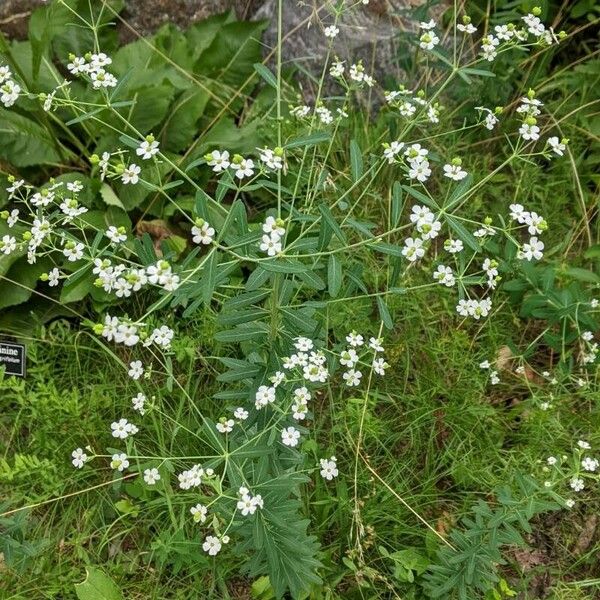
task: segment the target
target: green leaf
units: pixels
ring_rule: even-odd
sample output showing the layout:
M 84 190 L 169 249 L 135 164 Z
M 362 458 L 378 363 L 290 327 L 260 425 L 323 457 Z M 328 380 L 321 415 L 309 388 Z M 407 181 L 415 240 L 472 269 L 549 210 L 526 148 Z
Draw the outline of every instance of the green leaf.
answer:
M 260 262 L 261 266 L 265 271 L 280 273 L 284 273 L 289 274 L 307 272 L 311 267 L 296 260 L 274 258 L 274 259 Z
M 28 264 L 26 257 L 23 257 L 14 262 L 6 274 L 0 276 L 0 309 L 20 304 L 28 300 L 31 296 L 36 287 L 39 277 L 43 272 L 47 272 L 52 266 L 51 261 L 47 258 L 38 259 L 36 263 L 32 265 Z
M 341 288 L 343 275 L 341 261 L 333 254 L 331 254 L 328 261 L 328 268 L 327 272 L 328 278 L 328 287 L 329 295 L 333 298 L 337 297 Z
M 257 72 L 266 83 L 276 89 L 277 89 L 277 80 L 274 74 L 264 64 L 260 63 L 255 63 L 254 66 L 255 71 Z
M 0 157 L 17 167 L 25 167 L 42 164 L 50 164 L 60 162 L 61 157 L 52 139 L 46 130 L 30 119 L 15 112 L 0 108 Z
M 480 247 L 476 239 L 471 232 L 470 232 L 454 217 L 450 215 L 446 215 L 446 221 L 451 229 L 455 232 L 458 237 L 473 250 L 476 252 L 480 252 Z
M 380 316 L 381 319 L 387 329 L 393 329 L 393 321 L 389 310 L 385 302 L 381 296 L 377 296 L 377 304 Z
M 346 243 L 347 239 L 341 228 L 333 216 L 329 208 L 326 204 L 321 204 L 318 208 L 325 223 L 333 232 L 336 236 L 342 243 Z
M 284 148 L 289 149 L 310 146 L 329 141 L 331 138 L 331 134 L 324 132 L 317 132 L 306 136 L 296 138 L 289 142 L 285 144 Z
M 87 576 L 84 581 L 74 585 L 78 600 L 124 600 L 122 593 L 111 579 L 100 570 L 93 567 L 86 567 Z
M 107 183 L 103 183 L 100 189 L 100 193 L 102 198 L 105 203 L 110 206 L 114 206 L 120 208 L 124 210 L 124 206 L 119 198 L 113 190 Z
M 192 143 L 199 131 L 198 121 L 204 113 L 210 97 L 206 90 L 200 89 L 194 87 L 185 91 L 174 103 L 170 110 L 160 133 L 161 146 L 170 151 L 177 152 L 184 150 Z
M 354 182 L 358 181 L 361 177 L 363 173 L 363 161 L 362 154 L 360 148 L 355 140 L 350 141 L 350 160 L 351 166 L 352 178 Z

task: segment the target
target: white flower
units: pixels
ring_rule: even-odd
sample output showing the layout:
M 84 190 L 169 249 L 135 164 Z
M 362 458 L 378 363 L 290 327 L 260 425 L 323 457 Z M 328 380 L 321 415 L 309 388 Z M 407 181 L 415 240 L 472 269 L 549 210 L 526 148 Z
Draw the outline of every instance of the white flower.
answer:
M 358 355 L 354 349 L 349 349 L 342 352 L 340 356 L 340 362 L 342 365 L 352 368 L 358 361 Z
M 456 181 L 459 181 L 465 178 L 468 174 L 467 172 L 461 169 L 460 165 L 450 164 L 446 164 L 443 168 L 444 172 L 444 176 Z
M 283 237 L 285 234 L 285 229 L 283 226 L 283 221 L 272 216 L 268 216 L 262 226 L 262 231 L 271 236 L 279 237 Z
M 294 343 L 295 348 L 300 351 L 305 352 L 312 350 L 314 347 L 314 343 L 309 338 L 303 337 L 297 337 Z
M 63 253 L 69 262 L 74 262 L 81 259 L 83 256 L 83 251 L 84 247 L 83 243 L 77 243 L 69 242 L 63 250 Z
M 454 240 L 448 239 L 444 241 L 444 249 L 448 252 L 452 254 L 458 253 L 462 251 L 464 247 L 462 240 L 458 239 Z
M 454 274 L 451 268 L 443 265 L 438 265 L 437 270 L 433 274 L 433 279 L 439 283 L 448 287 L 454 286 L 456 281 Z
M 351 346 L 356 347 L 362 346 L 364 342 L 364 339 L 362 335 L 358 334 L 354 331 L 352 331 L 346 336 L 346 340 Z
M 369 347 L 376 352 L 382 352 L 385 350 L 384 349 L 381 342 L 384 340 L 380 338 L 371 337 L 369 341 Z
M 496 385 L 500 382 L 500 378 L 498 376 L 498 372 L 494 370 L 490 372 L 490 382 L 492 385 Z
M 4 235 L 0 243 L 0 249 L 4 254 L 8 255 L 16 249 L 16 238 L 12 236 L 8 235 Z
M 575 501 L 572 499 L 569 499 L 565 500 L 565 506 L 568 508 L 573 508 L 575 505 Z
M 402 250 L 402 255 L 406 257 L 409 261 L 414 262 L 423 257 L 425 253 L 425 249 L 423 247 L 423 241 L 418 238 L 406 238 L 404 247 Z
M 151 158 L 159 152 L 159 142 L 152 138 L 150 141 L 147 139 L 141 142 L 139 146 L 136 150 L 136 154 L 142 158 L 143 160 L 147 160 Z
M 111 426 L 111 432 L 113 437 L 120 439 L 125 439 L 129 436 L 137 432 L 137 428 L 134 424 L 129 423 L 127 419 L 121 418 L 120 420 L 112 423 Z
M 324 33 L 325 37 L 332 39 L 336 37 L 339 33 L 339 29 L 336 25 L 333 25 L 329 26 L 324 29 Z
M 583 440 L 579 440 L 577 443 L 578 447 L 582 449 L 591 449 L 591 447 L 589 443 Z
M 267 235 L 262 235 L 262 241 L 260 245 L 260 250 L 266 252 L 268 256 L 274 256 L 282 251 L 282 245 L 279 237 L 272 235 L 271 236 Z
M 299 119 L 305 117 L 309 115 L 311 110 L 309 106 L 305 105 L 301 105 L 301 106 L 294 107 L 290 109 L 290 113 L 295 117 Z
M 51 287 L 55 287 L 59 285 L 60 272 L 58 268 L 54 268 L 47 274 L 48 276 L 48 285 Z
M 411 179 L 416 179 L 421 182 L 425 182 L 431 174 L 431 170 L 429 166 L 429 162 L 427 160 L 423 160 L 419 162 L 412 162 L 407 176 Z
M 130 363 L 130 367 L 128 371 L 128 376 L 137 381 L 143 374 L 144 370 L 141 360 L 137 360 Z
M 7 224 L 9 228 L 12 228 L 18 221 L 19 214 L 19 210 L 17 209 L 12 209 L 7 219 Z
M 218 554 L 222 547 L 222 543 L 217 537 L 213 536 L 207 536 L 204 542 L 202 547 L 204 551 L 208 553 L 210 556 L 214 556 Z
M 269 404 L 274 402 L 276 397 L 276 391 L 275 387 L 270 387 L 263 385 L 258 388 L 258 389 L 255 395 L 255 406 L 258 410 Z
M 345 71 L 344 61 L 334 61 L 331 66 L 329 72 L 330 76 L 334 78 L 341 78 Z
M 547 461 L 546 461 L 549 466 L 553 466 L 557 464 L 557 458 L 553 456 L 551 456 L 547 458 Z
M 150 468 L 144 470 L 143 478 L 147 485 L 155 485 L 161 478 L 160 474 L 157 468 Z
M 519 133 L 524 140 L 530 140 L 534 141 L 539 139 L 539 135 L 540 129 L 537 125 L 530 125 L 524 122 L 519 129 Z
M 227 419 L 229 420 L 224 420 L 220 422 L 216 423 L 216 427 L 219 432 L 222 433 L 228 433 L 232 431 L 235 424 L 235 421 L 232 419 Z
M 546 225 L 544 218 L 533 211 L 525 216 L 525 222 L 528 226 L 528 230 L 531 235 L 541 234 L 544 230 Z
M 228 168 L 231 164 L 229 158 L 230 156 L 228 151 L 220 152 L 216 150 L 207 155 L 208 160 L 207 163 L 208 165 L 213 167 L 213 171 L 218 173 Z
M 121 472 L 128 468 L 130 463 L 126 454 L 122 453 L 117 453 L 112 455 L 112 457 L 110 465 L 112 469 L 115 469 Z
M 201 244 L 206 245 L 211 244 L 214 238 L 215 233 L 215 229 L 207 222 L 202 220 L 201 224 L 199 219 L 198 223 L 192 227 L 191 232 L 193 236 L 193 242 L 197 244 Z
M 426 22 L 420 22 L 419 27 L 424 30 L 430 30 L 436 27 L 436 23 L 432 18 L 430 21 Z
M 419 46 L 423 49 L 428 50 L 432 50 L 435 46 L 439 44 L 440 39 L 436 34 L 430 31 L 427 31 L 421 35 L 419 39 L 420 41 Z
M 235 175 L 238 179 L 242 179 L 245 177 L 251 177 L 254 173 L 254 163 L 252 159 L 247 159 L 240 157 L 238 161 L 235 161 L 235 156 L 233 161 L 230 166 L 235 171 Z
M 586 457 L 581 461 L 581 465 L 584 470 L 589 472 L 593 472 L 597 470 L 600 463 L 597 459 L 594 459 L 590 457 Z
M 122 179 L 123 184 L 130 184 L 134 185 L 138 183 L 139 179 L 139 173 L 141 172 L 141 168 L 135 164 L 131 164 L 126 168 L 125 168 L 121 176 L 121 181 Z
M 569 484 L 572 489 L 576 492 L 582 491 L 584 489 L 585 485 L 583 479 L 577 477 L 573 477 L 572 479 L 571 477 Z
M 563 156 L 566 148 L 566 144 L 562 143 L 557 136 L 553 136 L 547 139 L 547 143 L 558 156 Z
M 164 349 L 169 349 L 172 341 L 174 337 L 174 331 L 166 325 L 164 325 L 159 328 L 155 328 L 148 339 L 149 343 L 154 343 Z M 145 345 L 149 345 L 147 342 Z
M 72 463 L 75 468 L 81 469 L 84 465 L 88 458 L 87 454 L 80 448 L 75 449 L 71 454 L 72 458 Z
M 283 444 L 290 447 L 294 447 L 297 446 L 300 438 L 300 432 L 292 426 L 286 428 L 281 431 L 281 439 Z
M 264 163 L 266 167 L 272 170 L 279 170 L 283 169 L 283 158 L 281 148 L 274 150 L 276 151 L 266 148 L 259 150 L 260 154 L 259 155 L 260 160 Z
M 416 111 L 416 107 L 408 101 L 404 101 L 398 105 L 398 110 L 401 116 L 406 117 L 410 117 L 414 115 Z
M 362 377 L 362 374 L 359 370 L 351 369 L 343 374 L 343 378 L 346 383 L 347 387 L 355 387 L 359 385 Z
M 294 390 L 294 397 L 297 402 L 305 404 L 311 399 L 311 394 L 305 386 L 300 387 Z
M 136 396 L 132 398 L 132 406 L 134 410 L 138 412 L 142 415 L 145 413 L 145 407 L 146 397 L 143 393 L 139 392 Z
M 471 34 L 475 33 L 478 29 L 471 23 L 466 24 L 460 23 L 458 24 L 457 25 L 457 29 L 462 32 L 464 33 Z
M 375 358 L 372 363 L 373 370 L 376 374 L 381 376 L 385 375 L 385 371 L 389 366 L 389 365 L 384 358 Z
M 490 362 L 487 360 L 480 362 L 479 367 L 482 369 L 489 369 L 490 367 Z
M 320 459 L 320 473 L 322 477 L 329 481 L 338 476 L 339 472 L 337 466 L 337 460 L 335 456 L 333 456 L 328 459 Z
M 504 41 L 508 41 L 512 38 L 514 34 L 512 29 L 509 29 L 508 25 L 498 25 L 494 27 L 497 38 Z
M 110 226 L 105 233 L 106 237 L 113 243 L 118 244 L 127 241 L 127 236 L 124 231 L 124 228 L 118 228 L 115 226 Z
M 19 85 L 12 80 L 7 80 L 0 88 L 0 102 L 7 108 L 11 107 L 15 103 L 19 96 L 21 89 Z
M 234 413 L 233 413 L 235 418 L 241 420 L 245 420 L 248 418 L 249 414 L 247 410 L 246 411 L 243 407 L 239 407 L 235 409 Z
M 530 214 L 529 212 L 524 210 L 524 207 L 520 204 L 516 203 L 509 206 L 510 210 L 510 216 L 512 220 L 516 220 L 520 223 L 523 224 Z
M 518 258 L 523 258 L 529 261 L 533 259 L 540 260 L 543 256 L 544 243 L 536 238 L 538 237 L 533 236 L 528 243 L 524 243 L 522 249 L 518 254 Z
M 389 146 L 384 149 L 384 156 L 388 161 L 389 165 L 393 163 L 397 154 L 401 152 L 404 147 L 404 143 L 397 141 L 392 141 Z

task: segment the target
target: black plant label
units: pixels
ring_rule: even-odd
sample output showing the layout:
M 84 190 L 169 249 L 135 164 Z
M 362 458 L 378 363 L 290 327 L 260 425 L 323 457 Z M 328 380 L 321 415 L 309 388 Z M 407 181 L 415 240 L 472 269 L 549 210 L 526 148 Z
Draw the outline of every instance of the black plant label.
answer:
M 0 366 L 4 366 L 5 370 L 5 374 L 21 377 L 25 377 L 26 369 L 26 347 L 21 344 L 0 341 Z

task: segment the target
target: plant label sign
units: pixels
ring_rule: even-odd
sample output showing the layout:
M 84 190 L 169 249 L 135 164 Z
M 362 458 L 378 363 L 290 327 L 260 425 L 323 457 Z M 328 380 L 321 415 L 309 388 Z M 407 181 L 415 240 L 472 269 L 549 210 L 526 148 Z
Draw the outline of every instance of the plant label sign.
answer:
M 21 377 L 25 377 L 26 349 L 24 345 L 0 341 L 0 366 L 5 366 L 5 374 Z

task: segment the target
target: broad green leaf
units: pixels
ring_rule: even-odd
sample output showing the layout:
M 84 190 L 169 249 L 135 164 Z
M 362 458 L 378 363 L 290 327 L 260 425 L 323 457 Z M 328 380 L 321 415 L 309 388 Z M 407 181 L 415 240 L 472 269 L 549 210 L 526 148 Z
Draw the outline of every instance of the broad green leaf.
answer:
M 45 129 L 32 120 L 13 111 L 0 108 L 0 157 L 17 167 L 25 167 L 42 164 L 50 164 L 60 162 L 61 158 L 55 142 Z
M 187 90 L 177 98 L 171 107 L 162 128 L 160 136 L 161 146 L 170 151 L 177 152 L 184 150 L 192 143 L 199 131 L 198 121 L 203 114 L 210 99 L 208 92 L 202 89 L 192 88 Z
M 120 208 L 124 210 L 124 207 L 120 199 L 112 189 L 107 183 L 103 183 L 101 187 L 100 192 L 102 198 L 105 203 L 110 206 L 114 206 Z
M 87 576 L 84 581 L 74 585 L 78 600 L 124 600 L 122 593 L 112 579 L 107 576 L 100 570 L 94 567 L 86 567 Z

